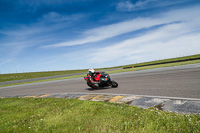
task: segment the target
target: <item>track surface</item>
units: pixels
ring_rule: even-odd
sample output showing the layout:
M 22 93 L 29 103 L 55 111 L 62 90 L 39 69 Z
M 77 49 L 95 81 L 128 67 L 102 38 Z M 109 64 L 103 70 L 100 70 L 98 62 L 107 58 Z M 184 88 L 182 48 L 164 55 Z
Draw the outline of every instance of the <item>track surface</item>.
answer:
M 115 74 L 111 74 L 111 78 L 119 83 L 119 88 L 103 88 L 96 90 L 89 88 L 83 78 L 70 79 L 48 82 L 38 83 L 22 85 L 7 87 L 0 87 L 0 96 L 4 97 L 9 96 L 38 94 L 59 93 L 70 93 L 74 92 L 81 93 L 107 93 L 124 94 L 143 95 L 160 96 L 173 97 L 196 98 L 200 99 L 200 64 L 196 65 L 181 66 L 179 67 L 164 68 L 149 70 L 130 72 Z

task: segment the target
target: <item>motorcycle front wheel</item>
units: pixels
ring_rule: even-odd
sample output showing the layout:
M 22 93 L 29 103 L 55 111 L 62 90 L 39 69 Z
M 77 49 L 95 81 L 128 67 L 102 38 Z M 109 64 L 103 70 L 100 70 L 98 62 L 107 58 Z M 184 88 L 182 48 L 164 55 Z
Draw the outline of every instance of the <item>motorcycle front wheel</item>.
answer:
M 112 81 L 112 86 L 113 88 L 117 88 L 118 87 L 118 83 L 116 81 Z

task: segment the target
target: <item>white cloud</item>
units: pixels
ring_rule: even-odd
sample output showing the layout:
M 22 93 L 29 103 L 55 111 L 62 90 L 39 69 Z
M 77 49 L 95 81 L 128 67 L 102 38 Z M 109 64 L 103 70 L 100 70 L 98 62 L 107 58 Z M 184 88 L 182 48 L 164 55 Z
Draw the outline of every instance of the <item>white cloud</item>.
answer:
M 63 29 L 67 27 L 68 25 L 69 24 L 79 20 L 85 16 L 81 14 L 67 15 L 62 15 L 58 13 L 54 12 L 50 12 L 40 17 L 36 23 L 28 24 L 30 25 L 25 25 L 19 24 L 15 26 L 15 28 L 6 29 L 4 30 L 0 30 L 0 34 L 4 35 L 4 36 L 3 40 L 2 38 L 0 44 L 1 45 L 0 50 L 1 56 L 3 56 L 3 58 L 14 58 L 21 53 L 23 53 L 28 48 L 43 45 L 53 41 L 57 39 L 56 37 L 58 33 L 54 31 L 58 31 Z
M 58 24 L 63 26 L 67 26 L 66 22 L 67 23 L 68 22 L 72 22 L 80 20 L 87 16 L 87 15 L 80 14 L 76 14 L 66 15 L 60 14 L 56 12 L 50 12 L 48 13 L 43 15 L 39 20 L 40 23 L 50 22 L 54 22 L 54 26 L 56 22 L 57 24 L 58 22 Z M 64 25 L 61 23 L 65 23 L 65 25 Z
M 134 19 L 127 21 L 118 23 L 105 26 L 104 26 L 86 31 L 85 31 L 83 36 L 87 36 L 84 38 L 77 39 L 73 41 L 69 41 L 55 44 L 46 46 L 44 47 L 59 47 L 68 46 L 81 45 L 83 44 L 95 42 L 110 38 L 123 34 L 131 32 L 137 30 L 154 26 L 171 22 L 173 20 L 161 19 L 163 18 L 156 19 L 158 18 L 153 19 L 149 18 L 136 18 L 138 19 Z
M 129 11 L 133 10 L 134 6 L 130 1 L 124 1 L 126 2 L 122 2 L 118 3 L 116 8 L 118 9 L 116 10 L 123 11 Z
M 186 9 L 172 10 L 165 13 L 158 13 L 148 17 L 140 17 L 107 25 L 86 30 L 79 34 L 80 38 L 73 40 L 67 37 L 71 31 L 62 31 L 62 33 L 58 35 L 56 31 L 60 31 L 64 26 L 64 30 L 67 30 L 69 26 L 68 21 L 79 19 L 76 15 L 64 16 L 55 12 L 51 12 L 45 15 L 38 20 L 38 23 L 31 24 L 29 25 L 19 26 L 17 30 L 13 29 L 12 31 L 0 31 L 2 33 L 9 36 L 8 38 L 0 43 L 1 44 L 0 51 L 3 51 L 2 55 L 4 59 L 0 64 L 1 65 L 8 63 L 8 59 L 11 59 L 27 50 L 38 50 L 35 46 L 39 46 L 49 44 L 53 42 L 56 42 L 60 39 L 64 40 L 62 37 L 66 34 L 66 38 L 71 41 L 64 41 L 60 43 L 53 43 L 53 45 L 49 45 L 46 47 L 59 47 L 81 45 L 88 43 L 92 46 L 92 45 L 96 46 L 96 42 L 99 44 L 104 40 L 108 46 L 103 48 L 97 49 L 92 53 L 94 50 L 91 46 L 89 50 L 82 46 L 80 50 L 79 46 L 74 52 L 74 47 L 64 50 L 64 49 L 54 54 L 50 54 L 51 58 L 46 58 L 41 56 L 41 60 L 45 64 L 39 64 L 41 66 L 48 64 L 47 66 L 55 65 L 64 66 L 63 60 L 66 62 L 73 68 L 77 62 L 82 67 L 93 65 L 98 63 L 98 67 L 101 65 L 110 62 L 114 65 L 120 65 L 121 62 L 125 64 L 135 62 L 133 61 L 139 62 L 161 58 L 167 58 L 174 57 L 178 55 L 186 55 L 200 53 L 200 32 L 199 34 L 200 28 L 199 24 L 200 22 L 200 11 L 198 5 Z M 146 29 L 150 31 L 141 33 L 140 36 L 130 38 L 126 40 L 123 40 L 120 35 L 139 30 L 141 30 Z M 113 37 L 119 37 L 119 43 L 110 43 Z M 138 3 L 136 7 L 144 7 L 145 1 L 142 3 Z M 48 51 L 48 49 L 38 49 L 41 51 Z M 160 28 L 151 28 L 154 26 L 158 26 Z M 128 3 L 130 8 L 132 8 L 131 3 Z M 32 59 L 31 55 L 26 54 L 26 56 L 30 56 Z M 50 23 L 50 25 L 45 25 L 46 23 Z M 150 2 L 146 1 L 146 5 Z M 81 31 L 82 27 L 77 31 Z M 111 39 L 108 41 L 104 39 Z M 63 36 L 59 38 L 59 35 Z M 84 16 L 80 16 L 80 18 Z M 129 38 L 130 34 L 128 34 Z
M 0 63 L 0 66 L 6 64 L 10 62 L 12 60 L 9 60 L 11 59 L 7 60 L 3 62 Z
M 113 44 L 112 46 L 105 47 L 100 49 L 91 55 L 92 58 L 88 61 L 91 63 L 95 63 L 100 64 L 108 62 L 113 62 L 116 60 L 118 63 L 123 60 L 123 61 L 127 61 L 126 63 L 131 61 L 131 63 L 135 61 L 136 62 L 141 61 L 139 62 L 158 59 L 177 57 L 175 56 L 180 56 L 194 54 L 199 54 L 200 52 L 200 26 L 199 28 L 200 19 L 195 19 L 198 18 L 198 14 L 199 13 L 195 13 L 196 17 L 189 13 L 187 15 L 184 13 L 186 16 L 190 16 L 190 20 L 188 17 L 183 21 L 178 23 L 174 23 L 163 26 L 153 31 L 151 31 L 138 37 L 132 38 L 133 39 L 128 39 L 117 44 Z M 184 16 L 180 16 L 181 18 Z M 102 58 L 102 54 L 104 58 Z M 179 14 L 174 14 L 177 15 Z
M 68 41 L 54 44 L 45 46 L 46 48 L 51 47 L 60 47 L 69 46 L 82 45 L 88 43 L 96 42 L 104 40 L 110 38 L 127 33 L 134 31 L 139 30 L 146 28 L 151 28 L 152 26 L 163 25 L 170 23 L 178 22 L 183 21 L 192 21 L 190 20 L 199 15 L 200 15 L 199 8 L 200 7 L 195 7 L 187 9 L 182 9 L 168 12 L 163 14 L 157 14 L 156 18 L 155 16 L 143 18 L 136 18 L 134 19 L 121 22 L 100 27 L 99 27 L 92 29 L 86 31 L 82 33 L 83 38 L 78 38 L 75 40 Z
M 139 1 L 133 6 L 138 7 L 142 7 L 147 5 L 148 3 L 157 1 L 159 0 L 142 0 L 144 1 L 141 0 Z
M 133 4 L 130 0 L 126 1 L 123 1 L 118 3 L 116 7 L 116 10 L 119 11 L 134 11 L 146 9 L 158 7 L 163 7 L 176 4 L 183 3 L 188 1 L 190 0 L 178 0 L 174 1 L 166 0 L 162 1 L 156 0 L 140 0 Z
M 36 7 L 44 5 L 49 5 L 47 6 L 53 5 L 57 5 L 69 3 L 72 3 L 72 1 L 64 0 L 29 0 L 31 1 L 24 0 L 20 0 L 19 2 L 20 4 L 24 4 L 32 7 Z M 78 0 L 74 0 L 76 1 Z
M 117 4 L 116 10 L 117 9 L 119 11 L 130 11 L 137 10 L 139 8 L 144 8 L 148 3 L 158 1 L 156 0 L 140 0 L 134 4 L 129 1 L 125 1 L 124 3 L 124 1 Z

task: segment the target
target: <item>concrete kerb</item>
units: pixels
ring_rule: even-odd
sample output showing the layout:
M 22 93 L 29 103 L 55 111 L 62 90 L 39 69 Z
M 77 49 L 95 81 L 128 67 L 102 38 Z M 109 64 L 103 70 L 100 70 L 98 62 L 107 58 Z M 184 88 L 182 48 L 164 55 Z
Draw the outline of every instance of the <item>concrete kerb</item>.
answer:
M 147 109 L 151 107 L 154 107 L 160 110 L 177 113 L 186 114 L 200 114 L 200 99 L 187 98 L 171 97 L 152 96 L 138 95 L 121 94 L 97 93 L 93 93 L 89 94 L 85 93 L 65 93 L 61 94 L 45 94 L 27 95 L 23 95 L 13 96 L 11 97 L 16 97 L 27 98 L 25 97 L 34 98 L 47 98 L 49 97 L 58 98 L 77 99 L 82 100 L 101 101 L 109 102 L 114 103 L 122 103 L 127 104 L 131 106 L 136 106 L 142 108 Z M 3 98 L 10 98 L 8 97 L 0 97 Z

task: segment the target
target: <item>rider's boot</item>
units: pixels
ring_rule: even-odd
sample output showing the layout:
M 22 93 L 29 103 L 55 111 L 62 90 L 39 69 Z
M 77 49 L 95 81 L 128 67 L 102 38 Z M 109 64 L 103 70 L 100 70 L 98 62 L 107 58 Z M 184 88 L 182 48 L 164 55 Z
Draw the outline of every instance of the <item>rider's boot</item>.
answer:
M 94 88 L 98 88 L 100 86 L 97 84 L 93 84 Z

